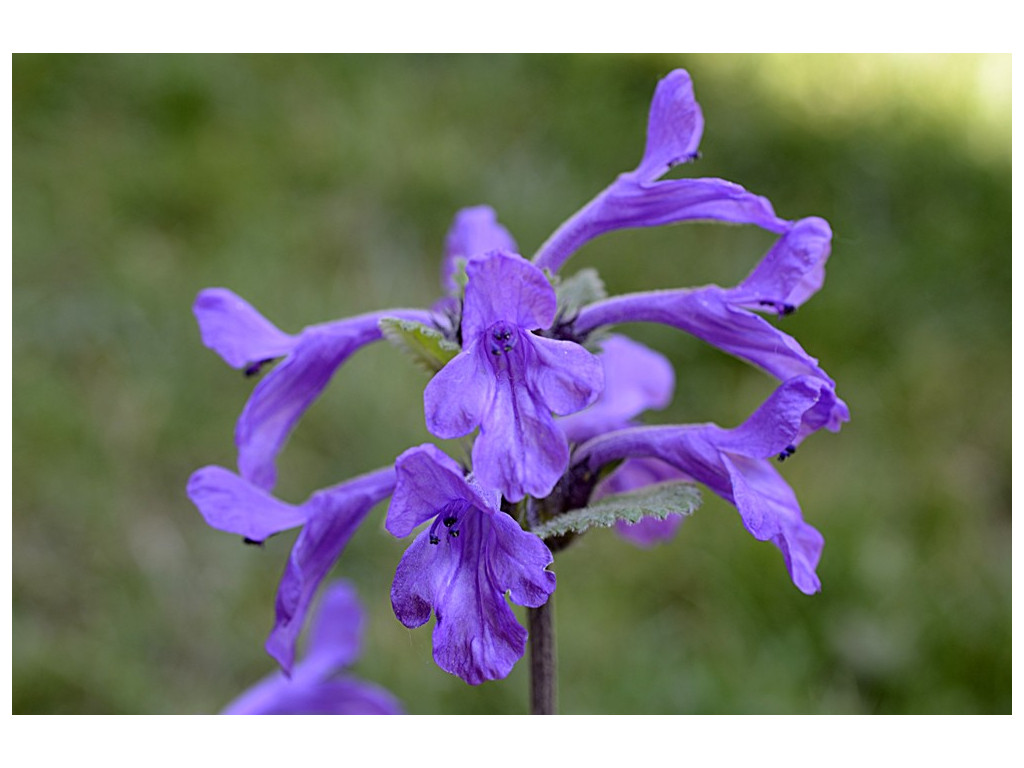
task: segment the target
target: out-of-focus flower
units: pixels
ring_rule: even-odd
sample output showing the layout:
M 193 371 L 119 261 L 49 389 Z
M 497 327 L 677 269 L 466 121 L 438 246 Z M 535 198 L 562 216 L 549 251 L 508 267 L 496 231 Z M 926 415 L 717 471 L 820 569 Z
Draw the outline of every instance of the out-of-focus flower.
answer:
M 337 581 L 326 588 L 318 610 L 311 621 L 307 649 L 303 658 L 294 665 L 290 677 L 278 670 L 250 688 L 226 707 L 221 714 L 328 714 L 351 715 L 402 714 L 401 705 L 391 694 L 380 687 L 340 672 L 359 658 L 363 623 L 363 614 L 354 588 L 346 582 Z

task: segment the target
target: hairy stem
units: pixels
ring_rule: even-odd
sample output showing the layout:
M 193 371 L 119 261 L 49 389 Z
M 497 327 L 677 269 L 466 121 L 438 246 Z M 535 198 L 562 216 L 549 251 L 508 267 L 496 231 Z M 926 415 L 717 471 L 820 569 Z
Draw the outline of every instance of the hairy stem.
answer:
M 553 594 L 545 604 L 537 608 L 528 608 L 528 621 L 531 683 L 530 687 L 531 705 L 531 714 L 549 715 L 557 713 L 557 673 L 553 607 Z

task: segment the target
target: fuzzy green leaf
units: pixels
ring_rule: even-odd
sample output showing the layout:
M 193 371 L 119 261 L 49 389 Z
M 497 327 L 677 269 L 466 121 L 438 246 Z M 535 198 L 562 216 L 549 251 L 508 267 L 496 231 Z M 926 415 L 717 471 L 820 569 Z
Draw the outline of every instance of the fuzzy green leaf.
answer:
M 575 314 L 581 307 L 608 297 L 604 284 L 596 270 L 592 268 L 585 268 L 563 280 L 557 281 L 554 285 L 558 301 L 558 306 L 563 315 L 570 316 Z
M 385 338 L 400 349 L 411 355 L 414 361 L 430 374 L 436 373 L 460 351 L 458 346 L 445 338 L 439 331 L 421 323 L 395 318 L 382 318 L 378 324 Z
M 655 484 L 637 490 L 605 497 L 587 507 L 567 512 L 534 528 L 533 532 L 545 539 L 571 532 L 582 533 L 594 526 L 610 527 L 620 520 L 635 524 L 645 517 L 664 519 L 673 514 L 690 515 L 701 505 L 701 495 L 699 489 L 691 483 L 674 481 Z

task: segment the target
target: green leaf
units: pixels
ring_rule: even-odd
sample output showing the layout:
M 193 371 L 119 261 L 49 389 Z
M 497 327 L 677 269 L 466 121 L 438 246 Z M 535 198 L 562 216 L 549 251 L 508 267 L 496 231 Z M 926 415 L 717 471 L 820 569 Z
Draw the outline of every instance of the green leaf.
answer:
M 557 281 L 554 285 L 558 302 L 558 306 L 563 315 L 571 316 L 584 306 L 608 297 L 604 284 L 596 270 L 592 268 L 586 268 L 563 280 Z
M 664 519 L 673 514 L 690 515 L 701 505 L 701 495 L 699 489 L 691 483 L 674 481 L 655 484 L 630 492 L 608 496 L 586 507 L 564 513 L 532 529 L 542 540 L 572 532 L 582 533 L 594 526 L 610 527 L 620 520 L 635 524 L 645 517 Z
M 382 318 L 378 324 L 384 337 L 394 345 L 412 356 L 415 362 L 431 374 L 436 373 L 460 351 L 459 346 L 448 340 L 437 330 L 418 322 L 394 318 Z

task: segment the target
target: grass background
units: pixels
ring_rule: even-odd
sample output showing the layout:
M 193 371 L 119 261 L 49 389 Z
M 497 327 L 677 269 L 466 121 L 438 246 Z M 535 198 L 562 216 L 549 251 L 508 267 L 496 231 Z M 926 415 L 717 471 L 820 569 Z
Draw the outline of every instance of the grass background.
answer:
M 274 588 L 294 536 L 280 535 L 260 550 L 206 527 L 183 493 L 190 472 L 205 463 L 233 464 L 232 427 L 252 385 L 201 346 L 189 304 L 203 286 L 230 286 L 285 330 L 379 308 L 433 302 L 443 236 L 457 208 L 487 202 L 529 255 L 560 222 L 641 156 L 648 100 L 658 77 L 676 66 L 689 68 L 707 121 L 702 159 L 685 173 L 728 178 L 769 197 L 783 217 L 824 216 L 836 232 L 825 290 L 783 323 L 836 379 L 854 417 L 840 435 L 815 435 L 784 468 L 809 520 L 826 536 L 821 594 L 807 598 L 790 585 L 777 550 L 746 535 L 733 509 L 712 496 L 668 545 L 639 551 L 607 531 L 595 531 L 556 559 L 562 711 L 569 713 L 1007 713 L 1011 708 L 1010 56 L 14 56 L 13 64 L 13 710 L 17 713 L 212 713 L 273 667 L 261 647 L 272 620 Z M 282 457 L 279 496 L 288 500 L 388 462 L 407 447 L 430 439 L 422 422 L 422 375 L 394 349 L 376 344 L 347 364 L 298 428 Z M 472 688 L 440 671 L 429 657 L 429 629 L 405 630 L 390 614 L 388 584 L 405 545 L 382 531 L 383 506 L 356 535 L 335 572 L 357 583 L 369 614 L 365 654 L 354 671 L 395 691 L 411 713 L 524 712 L 527 666 L 521 663 L 507 680 Z M 612 292 L 738 281 L 770 244 L 758 231 L 702 224 L 614 233 L 587 245 L 566 268 L 597 266 Z M 634 335 L 672 358 L 679 377 L 675 402 L 650 421 L 738 423 L 774 387 L 770 378 L 672 329 L 636 326 Z

